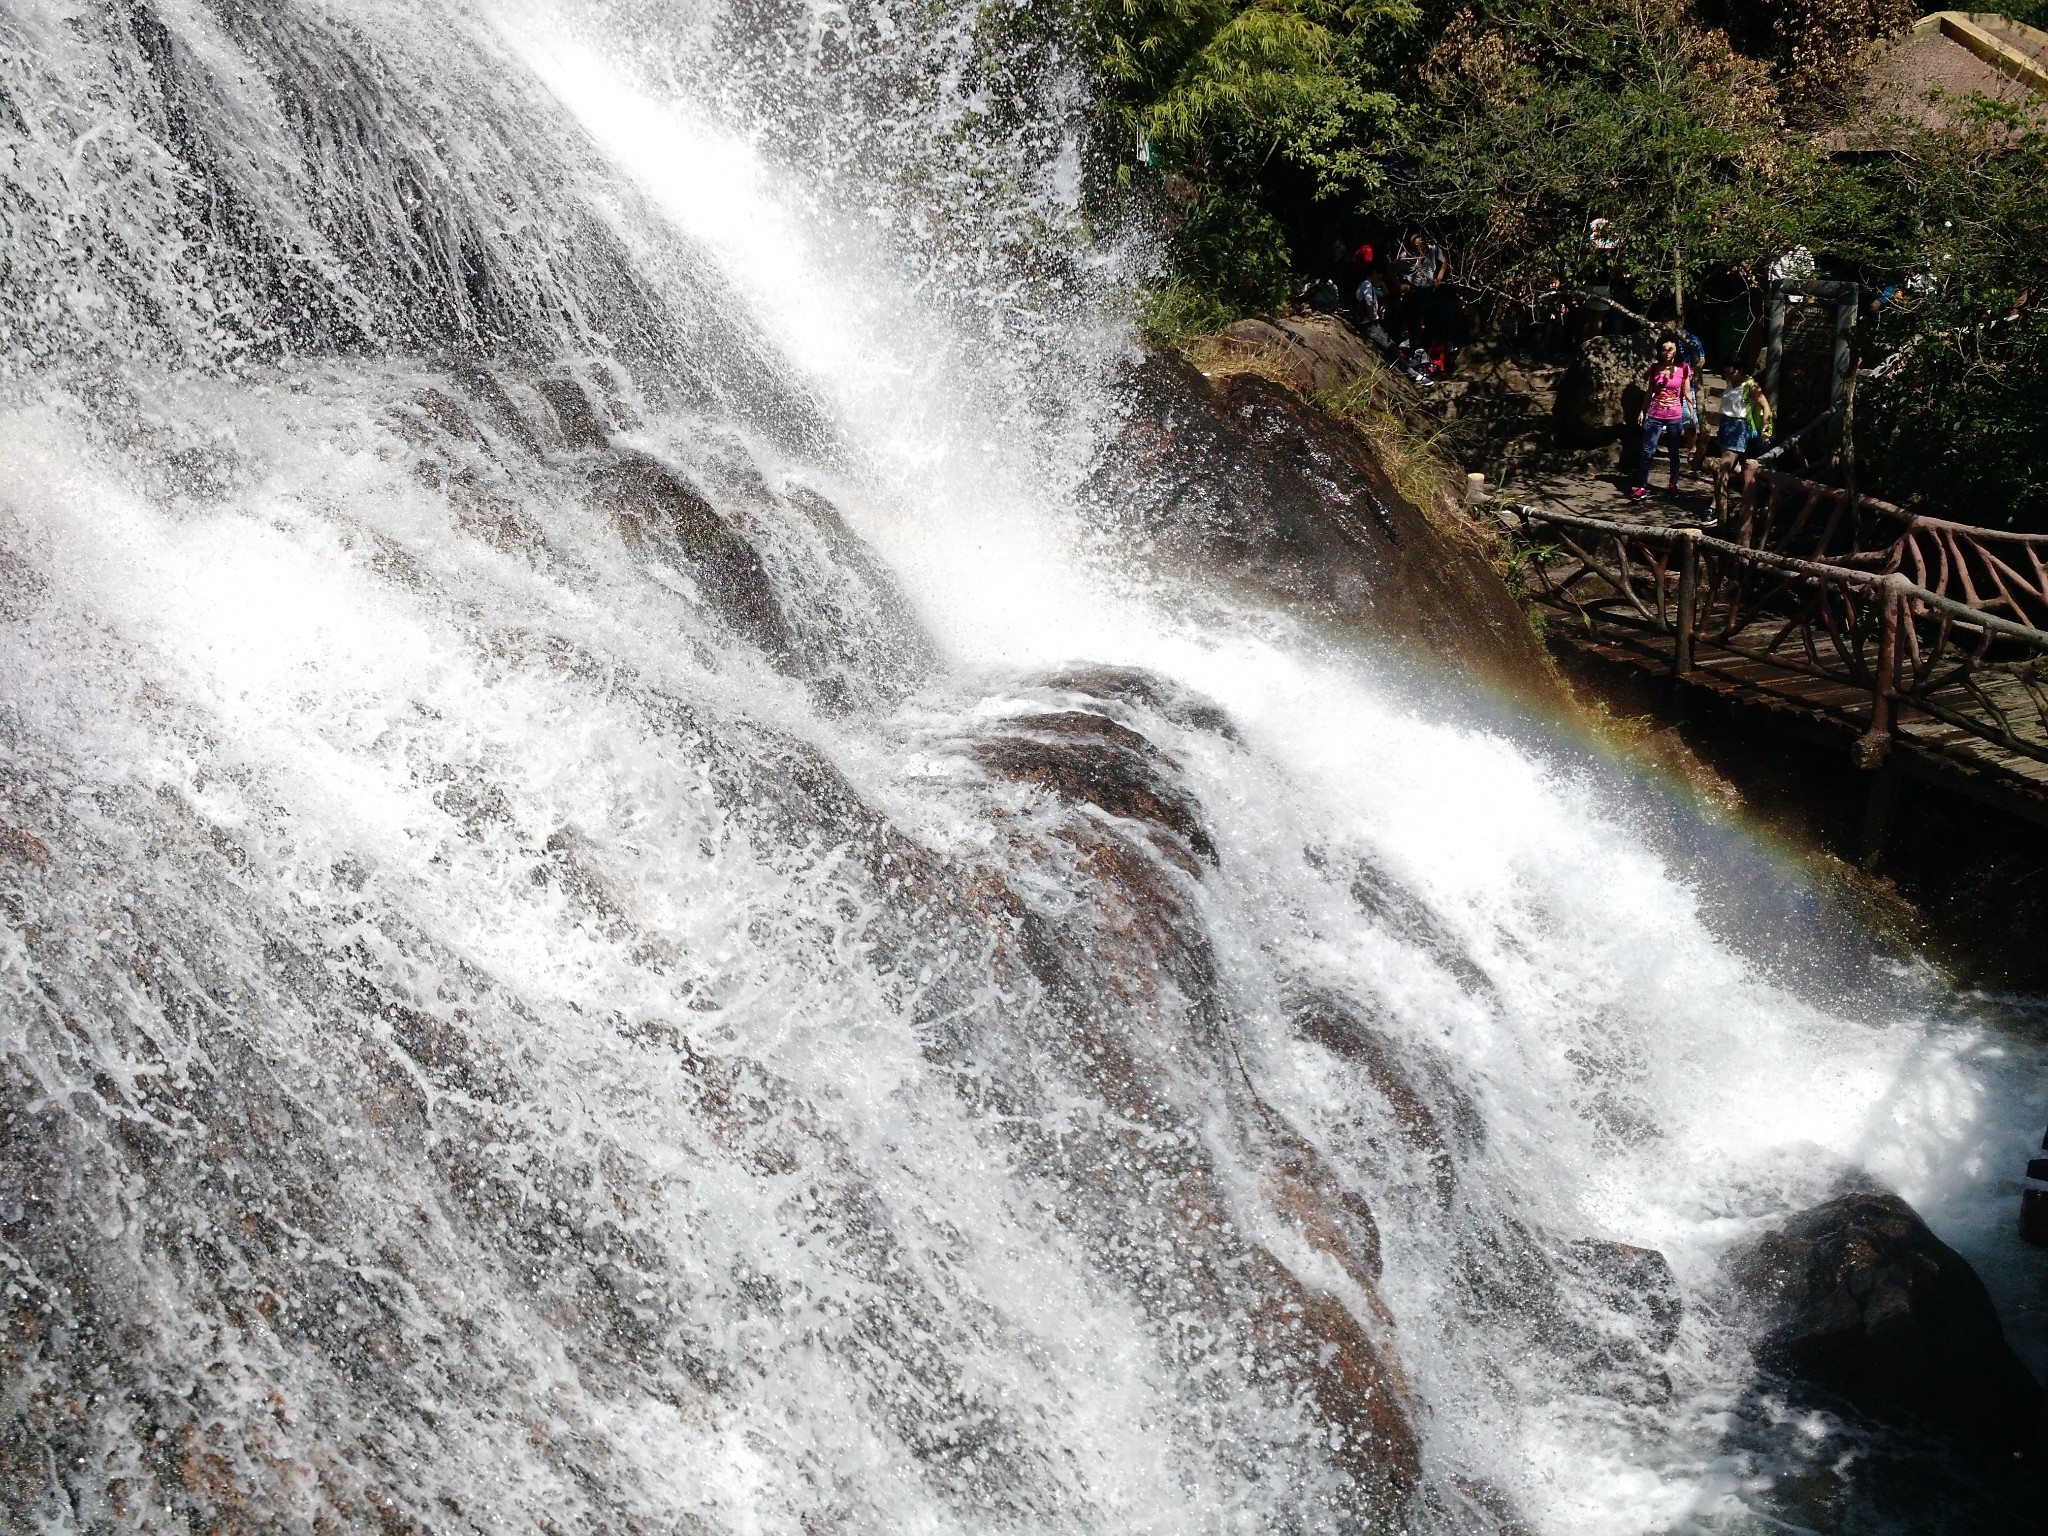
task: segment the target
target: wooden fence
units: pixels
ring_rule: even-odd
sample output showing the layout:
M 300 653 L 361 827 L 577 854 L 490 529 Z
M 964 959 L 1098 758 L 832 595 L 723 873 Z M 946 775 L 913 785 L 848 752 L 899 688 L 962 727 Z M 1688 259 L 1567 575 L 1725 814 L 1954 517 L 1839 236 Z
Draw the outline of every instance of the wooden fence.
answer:
M 1881 763 L 1902 718 L 1935 722 L 2022 758 L 2048 764 L 2048 542 L 1899 514 L 1892 541 L 1877 550 L 1830 552 L 1847 535 L 1848 499 L 1841 491 L 1752 469 L 1728 539 L 1698 530 L 1520 510 L 1540 602 L 1593 632 L 1635 632 L 1682 677 L 1703 666 L 1739 662 L 1808 680 L 1811 685 L 1778 690 L 1818 713 L 1862 724 L 1857 758 L 1868 767 Z

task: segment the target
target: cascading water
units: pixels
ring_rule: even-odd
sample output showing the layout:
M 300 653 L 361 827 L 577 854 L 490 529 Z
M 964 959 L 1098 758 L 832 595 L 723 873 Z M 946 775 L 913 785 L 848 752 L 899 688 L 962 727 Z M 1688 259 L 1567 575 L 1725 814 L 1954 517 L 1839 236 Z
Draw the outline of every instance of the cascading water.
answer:
M 1862 1166 L 1901 1188 L 2010 1295 L 2040 1276 L 1999 1240 L 2044 1075 L 2030 1050 L 1948 1005 L 1933 979 L 1871 961 L 1760 857 L 1531 726 L 1217 581 L 1143 560 L 1079 491 L 1115 437 L 1118 253 L 1090 255 L 1075 211 L 1077 90 L 1052 31 L 1023 11 L 402 7 L 379 0 L 16 0 L 0 6 L 0 655 L 0 1362 L 0 1524 L 11 1530 L 1230 1531 L 1763 1530 L 1827 1507 L 1845 1530 L 1898 1526 L 1850 1472 L 1873 1432 L 1794 1405 L 1752 1365 L 1717 1266 L 1731 1244 Z

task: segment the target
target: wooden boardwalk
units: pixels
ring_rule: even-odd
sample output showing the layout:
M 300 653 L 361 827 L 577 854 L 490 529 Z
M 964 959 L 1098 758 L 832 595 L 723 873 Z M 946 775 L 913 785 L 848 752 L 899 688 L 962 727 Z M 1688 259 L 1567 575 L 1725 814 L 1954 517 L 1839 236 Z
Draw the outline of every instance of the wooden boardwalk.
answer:
M 1554 637 L 1584 651 L 1763 713 L 1776 729 L 1849 751 L 1874 774 L 1865 854 L 1875 858 L 1904 777 L 1932 782 L 2031 822 L 2048 827 L 2048 629 L 2036 627 L 2048 609 L 2048 540 L 1967 530 L 1882 508 L 1877 547 L 1857 549 L 1846 497 L 1833 488 L 1752 470 L 1728 521 L 1716 530 L 1667 522 L 1622 521 L 1526 506 L 1513 512 Z
M 1774 726 L 1792 735 L 1851 752 L 1869 733 L 1873 710 L 1872 691 L 1837 681 L 1813 677 L 1759 656 L 1701 645 L 1690 669 L 1674 681 L 1746 707 L 1769 711 Z M 2048 828 L 2048 764 L 1908 705 L 1900 706 L 1893 723 L 1894 766 L 1914 778 L 1934 782 Z M 1551 634 L 1580 651 L 1660 676 L 1674 676 L 1674 639 L 1618 622 L 1578 624 L 1576 615 L 1553 626 Z M 2026 703 L 2017 683 L 1997 688 L 2010 709 Z M 2047 751 L 2048 730 L 2028 732 Z M 1959 690 L 1951 705 L 1974 703 Z

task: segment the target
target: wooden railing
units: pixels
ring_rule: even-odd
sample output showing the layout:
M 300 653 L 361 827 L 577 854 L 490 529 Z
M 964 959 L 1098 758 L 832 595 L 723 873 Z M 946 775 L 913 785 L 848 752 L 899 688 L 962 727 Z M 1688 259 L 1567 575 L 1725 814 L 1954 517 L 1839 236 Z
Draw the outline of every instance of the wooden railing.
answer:
M 1863 722 L 1857 757 L 1868 767 L 1882 762 L 1902 714 L 1936 721 L 2022 757 L 2048 763 L 2048 630 L 2024 621 L 2048 613 L 2047 541 L 1906 517 L 1892 542 L 1881 549 L 1828 556 L 1849 513 L 1842 492 L 1755 470 L 1743 491 L 1749 521 L 1733 531 L 1811 552 L 1803 555 L 1703 532 L 1519 509 L 1540 601 L 1595 629 L 1636 631 L 1669 652 L 1671 670 L 1681 676 L 1695 671 L 1704 651 L 1835 685 L 1811 692 L 1811 709 Z
M 1894 542 L 1878 554 L 1883 557 L 1879 570 L 1904 573 L 1911 581 L 1980 612 L 1992 614 L 2035 629 L 2048 629 L 2048 536 L 2000 532 L 1927 517 L 1901 517 Z
M 1774 471 L 1785 473 L 1830 471 L 1838 458 L 1835 429 L 1840 413 L 1831 408 L 1795 432 L 1780 437 L 1754 461 Z

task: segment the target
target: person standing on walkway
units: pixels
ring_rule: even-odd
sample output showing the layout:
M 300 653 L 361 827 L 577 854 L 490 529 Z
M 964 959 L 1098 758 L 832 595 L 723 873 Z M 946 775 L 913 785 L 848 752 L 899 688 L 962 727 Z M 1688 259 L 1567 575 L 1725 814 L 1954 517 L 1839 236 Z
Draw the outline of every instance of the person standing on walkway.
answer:
M 1722 371 L 1725 383 L 1721 392 L 1716 454 L 1713 467 L 1713 501 L 1717 521 L 1725 520 L 1729 513 L 1728 490 L 1743 459 L 1764 449 L 1767 443 L 1772 409 L 1760 386 L 1739 359 L 1725 364 Z M 1696 453 L 1692 464 L 1696 474 L 1702 469 L 1702 454 Z
M 1755 426 L 1759 410 L 1768 422 L 1769 405 L 1745 365 L 1738 360 L 1732 360 L 1722 366 L 1721 375 L 1724 381 L 1719 397 L 1719 415 L 1711 451 L 1718 457 L 1740 459 L 1762 448 L 1763 436 Z M 1694 474 L 1701 473 L 1710 450 L 1706 433 L 1702 430 L 1690 459 Z
M 1448 260 L 1442 248 L 1429 241 L 1419 232 L 1409 232 L 1399 257 L 1403 277 L 1411 288 L 1420 291 L 1433 289 L 1446 280 L 1448 275 Z
M 1660 443 L 1668 445 L 1671 472 L 1666 494 L 1676 494 L 1685 420 L 1689 408 L 1697 415 L 1695 370 L 1681 358 L 1677 339 L 1667 337 L 1659 343 L 1657 360 L 1649 371 L 1645 404 L 1640 420 L 1643 432 L 1640 458 L 1628 492 L 1632 500 L 1641 500 L 1647 495 L 1647 484 Z
M 1744 452 L 1750 456 L 1760 455 L 1769 449 L 1775 433 L 1773 408 L 1760 380 L 1751 375 L 1745 378 L 1743 404 L 1748 430 Z
M 1770 436 L 1771 416 L 1770 403 L 1760 387 L 1740 362 L 1731 362 L 1724 370 L 1726 385 L 1722 395 L 1719 440 L 1721 452 L 1741 458 L 1762 450 Z
M 1375 268 L 1368 267 L 1356 286 L 1352 296 L 1351 325 L 1385 358 L 1393 355 L 1394 343 L 1387 329 L 1389 297 L 1384 280 Z

